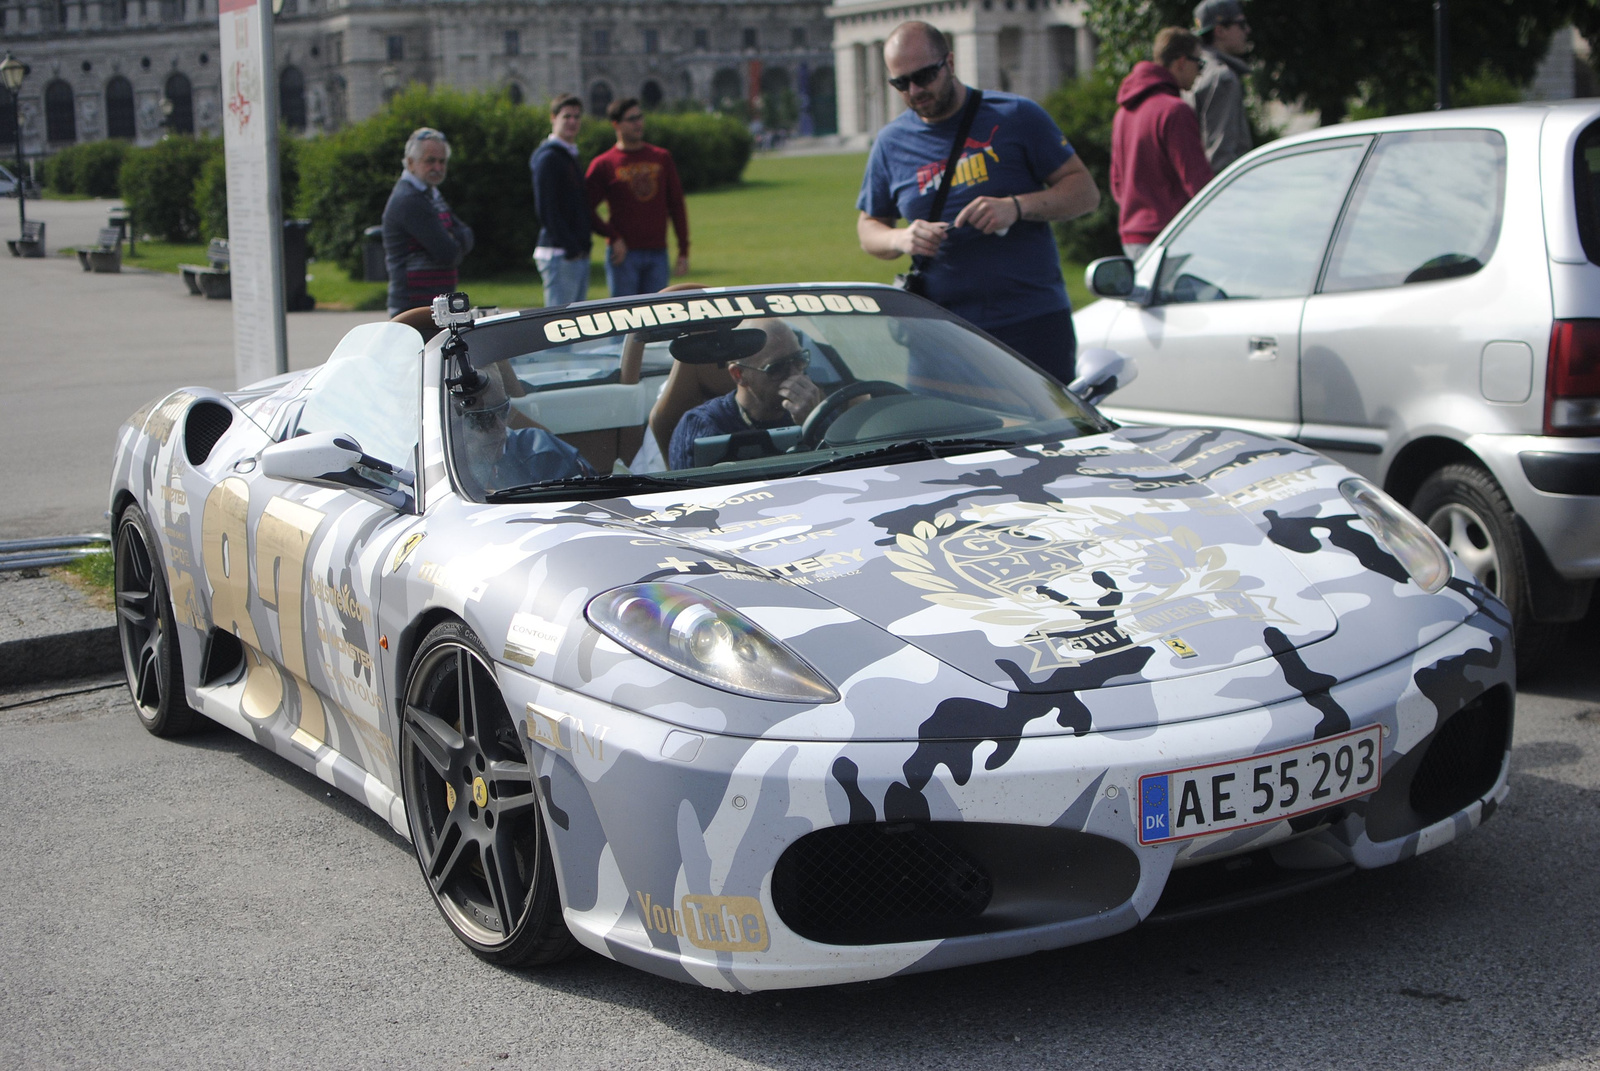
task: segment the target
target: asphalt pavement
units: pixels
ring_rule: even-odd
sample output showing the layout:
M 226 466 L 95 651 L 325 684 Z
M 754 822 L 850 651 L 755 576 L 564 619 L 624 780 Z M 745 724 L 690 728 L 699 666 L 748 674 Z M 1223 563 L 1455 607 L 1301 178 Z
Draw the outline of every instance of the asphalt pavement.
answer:
M 139 727 L 119 679 L 85 679 L 43 690 L 0 689 L 0 919 L 0 1068 L 216 1069 L 220 1068 L 817 1069 L 1385 1069 L 1600 1069 L 1600 663 L 1585 655 L 1519 696 L 1509 799 L 1481 830 L 1422 857 L 1267 905 L 1192 922 L 1151 925 L 1080 947 L 874 985 L 732 996 L 659 979 L 584 952 L 545 971 L 504 971 L 479 962 L 453 939 L 432 905 L 409 846 L 357 802 L 220 726 L 179 741 L 156 740 Z M 1587 652 L 1600 637 L 1592 627 L 1580 637 Z
M 0 404 L 0 541 L 106 531 L 107 487 L 115 433 L 127 416 L 151 399 L 186 385 L 234 388 L 232 304 L 191 295 L 177 275 L 126 268 L 119 274 L 84 273 L 74 256 L 57 254 L 64 247 L 93 244 L 115 201 L 27 201 L 28 218 L 46 220 L 48 257 L 40 260 L 0 256 L 0 360 L 4 381 Z M 316 311 L 289 314 L 287 324 L 290 368 L 319 364 L 351 326 L 384 318 L 382 313 Z M 0 199 L 0 234 L 15 234 L 15 201 Z

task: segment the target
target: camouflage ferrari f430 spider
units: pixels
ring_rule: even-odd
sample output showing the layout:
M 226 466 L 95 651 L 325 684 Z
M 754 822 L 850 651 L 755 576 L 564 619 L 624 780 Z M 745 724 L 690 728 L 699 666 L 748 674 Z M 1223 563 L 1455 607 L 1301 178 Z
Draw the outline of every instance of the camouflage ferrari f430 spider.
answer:
M 1118 354 L 1086 351 L 1070 389 L 931 303 L 892 288 L 841 284 L 686 291 L 473 318 L 460 294 L 439 303 L 436 336 L 396 321 L 357 327 L 323 365 L 230 393 L 191 387 L 150 403 L 120 429 L 111 486 L 119 628 L 134 705 L 152 733 L 177 734 L 208 717 L 264 745 L 366 804 L 414 844 L 425 885 L 453 932 L 487 961 L 547 963 L 579 947 L 678 980 L 743 991 L 867 980 L 1061 947 L 1126 930 L 1148 917 L 1210 911 L 1406 859 L 1472 831 L 1504 797 L 1515 694 L 1506 609 L 1380 489 L 1305 447 L 1236 430 L 1115 426 L 1091 406 L 1135 371 Z

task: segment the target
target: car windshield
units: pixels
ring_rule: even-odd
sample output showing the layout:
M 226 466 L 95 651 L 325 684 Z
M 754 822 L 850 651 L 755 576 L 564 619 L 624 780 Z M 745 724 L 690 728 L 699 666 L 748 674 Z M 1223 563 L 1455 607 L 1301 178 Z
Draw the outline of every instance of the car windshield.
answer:
M 700 486 L 954 454 L 1095 433 L 1111 426 L 1049 376 L 931 303 L 890 288 L 841 286 L 676 292 L 496 318 L 463 333 L 475 373 L 445 395 L 448 450 L 458 489 L 476 501 L 503 501 L 627 494 L 684 485 Z

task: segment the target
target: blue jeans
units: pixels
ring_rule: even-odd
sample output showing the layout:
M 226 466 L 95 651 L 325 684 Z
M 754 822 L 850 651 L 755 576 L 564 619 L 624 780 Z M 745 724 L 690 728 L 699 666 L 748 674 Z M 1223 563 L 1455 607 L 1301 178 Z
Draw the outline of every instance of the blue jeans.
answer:
M 605 263 L 606 277 L 611 297 L 656 293 L 668 285 L 670 277 L 670 268 L 667 250 L 629 250 L 621 264 L 613 264 L 608 249 Z
M 563 256 L 557 256 L 546 263 L 537 263 L 544 285 L 546 307 L 561 306 L 586 299 L 590 275 L 590 257 L 584 256 L 569 259 Z

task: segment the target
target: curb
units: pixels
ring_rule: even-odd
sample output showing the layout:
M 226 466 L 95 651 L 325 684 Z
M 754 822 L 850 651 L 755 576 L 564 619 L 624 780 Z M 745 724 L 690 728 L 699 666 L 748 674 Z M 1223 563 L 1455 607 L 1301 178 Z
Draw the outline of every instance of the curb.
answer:
M 123 666 L 115 613 L 105 603 L 46 571 L 36 568 L 0 572 L 0 686 L 12 687 L 122 672 Z
M 0 642 L 0 685 L 16 686 L 122 672 L 123 667 L 116 627 L 107 627 Z

